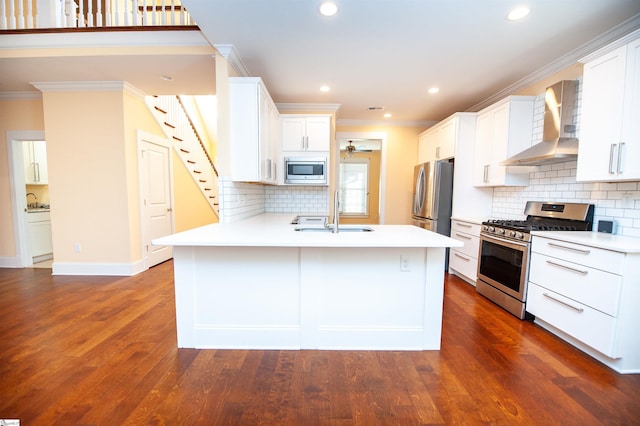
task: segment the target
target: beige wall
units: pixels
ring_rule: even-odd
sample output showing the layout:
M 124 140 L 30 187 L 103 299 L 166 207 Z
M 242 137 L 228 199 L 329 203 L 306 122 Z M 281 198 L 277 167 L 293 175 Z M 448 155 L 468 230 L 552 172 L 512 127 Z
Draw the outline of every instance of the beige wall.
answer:
M 7 131 L 44 131 L 44 119 L 41 99 L 34 100 L 0 100 L 0 225 L 0 257 L 16 257 L 16 247 L 14 235 L 13 218 L 11 203 L 11 193 L 9 172 Z
M 418 134 L 426 129 L 421 127 L 365 126 L 341 126 L 338 122 L 336 132 L 381 132 L 386 133 L 386 163 L 384 219 L 385 224 L 411 224 L 411 213 L 413 185 L 413 168 L 417 162 Z
M 75 263 L 133 263 L 141 259 L 140 220 L 138 195 L 137 134 L 138 129 L 164 137 L 141 97 L 129 91 L 93 92 L 46 92 L 41 99 L 26 101 L 18 100 L 0 101 L 0 206 L 0 257 L 12 258 L 16 256 L 16 245 L 14 236 L 6 136 L 7 131 L 45 130 L 49 163 L 49 191 L 52 208 L 52 231 L 55 261 Z M 174 215 L 176 232 L 216 221 L 215 215 L 174 153 Z M 74 243 L 80 243 L 82 247 L 80 254 L 74 251 Z
M 128 181 L 131 171 L 129 152 L 125 149 L 129 142 L 125 136 L 125 108 L 123 91 L 62 92 L 50 91 L 43 94 L 48 159 L 49 181 L 52 206 L 51 216 L 54 254 L 56 263 L 128 263 L 141 258 L 141 253 L 133 253 L 131 241 L 133 226 L 130 222 L 131 201 Z M 81 250 L 78 254 L 73 250 L 76 243 L 81 244 Z

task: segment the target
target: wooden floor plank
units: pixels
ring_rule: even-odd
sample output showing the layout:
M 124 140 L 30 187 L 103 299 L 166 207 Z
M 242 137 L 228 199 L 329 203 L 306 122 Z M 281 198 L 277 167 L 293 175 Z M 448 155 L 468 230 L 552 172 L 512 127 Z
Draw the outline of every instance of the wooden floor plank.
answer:
M 16 418 L 27 424 L 143 425 L 148 424 L 230 425 L 253 424 L 282 425 L 389 425 L 438 424 L 453 425 L 640 424 L 640 375 L 620 375 L 532 323 L 519 320 L 477 294 L 473 287 L 448 274 L 446 280 L 441 351 L 252 351 L 180 349 L 176 348 L 173 266 L 170 260 L 134 277 L 53 277 L 47 269 L 0 269 L 0 418 Z

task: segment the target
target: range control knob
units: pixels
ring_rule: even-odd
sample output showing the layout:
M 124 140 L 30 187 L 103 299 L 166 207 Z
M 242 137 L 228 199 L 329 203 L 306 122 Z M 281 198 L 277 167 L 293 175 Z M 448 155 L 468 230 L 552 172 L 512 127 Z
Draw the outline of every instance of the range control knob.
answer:
M 516 237 L 516 232 L 512 230 L 510 230 L 508 235 L 513 238 Z
M 495 231 L 495 227 L 491 226 L 489 226 L 488 229 L 488 231 L 494 233 Z
M 524 234 L 521 232 L 516 232 L 515 234 L 515 238 L 522 240 L 524 239 Z
M 504 235 L 505 234 L 505 230 L 501 228 L 498 229 L 498 234 Z

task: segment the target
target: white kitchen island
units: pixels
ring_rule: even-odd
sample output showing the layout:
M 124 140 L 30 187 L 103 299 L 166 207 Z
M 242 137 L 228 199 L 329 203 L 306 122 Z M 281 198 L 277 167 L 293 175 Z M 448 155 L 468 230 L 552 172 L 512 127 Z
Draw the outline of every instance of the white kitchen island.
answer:
M 213 224 L 155 240 L 152 244 L 173 246 L 178 346 L 184 348 L 281 349 L 337 349 L 436 350 L 440 348 L 442 316 L 445 248 L 462 246 L 460 242 L 411 225 L 373 225 L 374 232 L 299 232 L 289 223 L 293 215 L 264 214 L 234 224 Z

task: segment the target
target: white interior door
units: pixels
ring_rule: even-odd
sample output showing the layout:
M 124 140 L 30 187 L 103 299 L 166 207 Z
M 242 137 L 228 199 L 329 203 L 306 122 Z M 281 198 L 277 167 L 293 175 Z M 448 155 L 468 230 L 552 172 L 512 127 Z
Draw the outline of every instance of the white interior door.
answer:
M 168 235 L 173 232 L 173 206 L 171 168 L 171 149 L 166 140 L 166 146 L 155 138 L 141 136 L 138 141 L 139 157 L 139 167 L 141 204 L 143 260 L 146 267 L 150 267 L 172 258 L 172 248 L 168 246 L 155 246 L 150 243 L 154 239 Z

